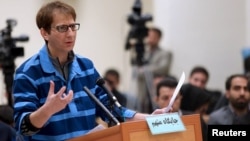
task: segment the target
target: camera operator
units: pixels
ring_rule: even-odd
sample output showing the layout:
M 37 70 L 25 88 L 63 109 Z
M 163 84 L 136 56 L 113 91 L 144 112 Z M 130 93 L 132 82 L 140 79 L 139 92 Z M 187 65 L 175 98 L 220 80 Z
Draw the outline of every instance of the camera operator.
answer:
M 143 56 L 145 61 L 143 65 L 141 66 L 135 66 L 135 70 L 137 82 L 137 95 L 140 101 L 140 111 L 148 113 L 152 112 L 155 107 L 155 102 L 154 104 L 153 99 L 155 96 L 155 89 L 153 83 L 153 79 L 155 75 L 167 76 L 169 74 L 171 59 L 171 53 L 164 50 L 159 46 L 160 40 L 162 36 L 162 33 L 160 29 L 155 27 L 151 27 L 148 31 L 148 36 L 146 37 L 145 50 L 144 54 Z
M 153 76 L 157 74 L 168 76 L 169 74 L 170 66 L 172 55 L 171 53 L 163 50 L 159 45 L 162 36 L 162 32 L 159 28 L 153 27 L 150 28 L 146 27 L 146 22 L 152 20 L 152 17 L 149 15 L 141 15 L 141 2 L 138 0 L 136 0 L 133 9 L 133 14 L 129 15 L 128 22 L 132 25 L 131 30 L 128 35 L 126 46 L 126 49 L 131 49 L 131 61 L 133 68 L 133 76 L 137 83 L 137 88 L 136 93 L 139 100 L 139 111 L 147 113 L 151 113 L 155 107 L 155 103 L 153 102 L 153 98 L 155 95 L 153 83 Z M 135 42 L 130 42 L 133 38 Z

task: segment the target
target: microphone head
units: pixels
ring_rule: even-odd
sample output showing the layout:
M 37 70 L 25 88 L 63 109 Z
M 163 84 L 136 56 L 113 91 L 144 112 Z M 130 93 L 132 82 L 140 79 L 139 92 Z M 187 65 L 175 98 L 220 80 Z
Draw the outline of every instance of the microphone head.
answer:
M 104 79 L 100 77 L 100 78 L 97 79 L 96 84 L 99 86 L 103 86 L 101 85 L 105 84 L 105 80 Z

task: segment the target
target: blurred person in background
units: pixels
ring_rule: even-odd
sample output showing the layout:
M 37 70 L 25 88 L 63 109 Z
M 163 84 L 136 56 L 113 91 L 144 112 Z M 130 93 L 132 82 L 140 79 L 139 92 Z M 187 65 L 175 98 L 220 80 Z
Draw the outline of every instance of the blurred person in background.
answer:
M 134 74 L 135 77 L 137 82 L 137 89 L 136 93 L 139 101 L 139 111 L 147 113 L 151 113 L 153 111 L 154 107 L 153 102 L 152 104 L 152 99 L 154 95 L 151 90 L 153 89 L 153 76 L 157 74 L 165 76 L 169 75 L 172 60 L 172 53 L 169 51 L 164 50 L 160 45 L 161 37 L 162 39 L 163 34 L 160 28 L 156 27 L 150 27 L 148 30 L 148 34 L 146 38 L 145 39 L 145 52 L 144 52 L 142 60 L 143 60 L 143 64 L 139 65 L 135 63 L 136 64 Z
M 169 104 L 175 90 L 178 84 L 177 80 L 171 77 L 166 77 L 168 78 L 163 79 L 157 84 L 156 89 L 156 98 L 155 100 L 157 104 L 158 108 L 160 108 L 167 107 Z M 174 101 L 172 108 L 172 112 L 177 112 L 180 116 L 184 115 L 197 114 L 201 114 L 197 111 L 193 111 L 185 110 L 181 109 L 182 100 L 183 96 L 181 92 L 179 92 Z M 201 126 L 202 131 L 203 141 L 206 141 L 207 139 L 207 126 L 202 117 L 203 116 L 200 116 Z M 199 100 L 198 98 L 197 101 Z
M 226 80 L 225 85 L 226 93 L 225 91 L 225 96 L 228 100 L 228 104 L 216 110 L 210 114 L 210 117 L 208 121 L 208 125 L 213 125 L 213 124 L 217 125 L 221 125 L 246 124 L 250 125 L 250 111 L 249 107 L 250 97 L 250 83 L 247 76 L 243 74 L 231 74 Z
M 207 92 L 205 90 L 195 86 L 188 83 L 182 86 L 180 91 L 181 91 L 182 96 L 181 107 L 182 110 L 192 111 L 192 112 L 200 114 L 206 124 L 207 122 L 207 110 L 209 106 L 211 98 Z
M 207 86 L 209 79 L 210 75 L 208 71 L 204 66 L 198 65 L 194 67 L 193 68 L 190 73 L 188 80 L 188 84 L 189 83 L 206 91 L 206 93 L 208 93 L 210 98 L 210 102 L 207 110 L 206 115 L 204 115 L 205 120 L 206 122 L 209 118 L 209 114 L 213 111 L 215 107 L 218 102 L 218 101 L 222 94 L 220 91 L 208 89 Z
M 121 105 L 126 107 L 130 109 L 137 110 L 138 110 L 138 100 L 136 96 L 134 94 L 126 92 L 121 92 L 119 89 L 120 81 L 121 77 L 119 72 L 118 70 L 113 68 L 108 68 L 110 69 L 107 69 L 104 75 L 104 79 L 107 81 L 107 85 L 114 94 Z
M 118 70 L 111 68 L 107 70 L 106 71 L 104 74 L 104 78 L 107 82 L 107 84 L 109 87 L 111 91 L 117 99 L 118 101 L 122 106 L 126 106 L 127 104 L 127 100 L 125 94 L 123 93 L 119 90 L 120 79 L 120 75 L 118 71 Z

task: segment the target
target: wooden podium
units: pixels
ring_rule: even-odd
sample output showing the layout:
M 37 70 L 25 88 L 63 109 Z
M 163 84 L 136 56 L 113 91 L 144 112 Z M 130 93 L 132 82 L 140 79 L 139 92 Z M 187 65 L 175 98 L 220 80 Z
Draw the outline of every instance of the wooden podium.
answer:
M 157 135 L 152 135 L 146 121 L 145 120 L 126 122 L 120 124 L 122 125 L 118 125 L 102 130 L 98 131 L 79 137 L 69 140 L 70 141 L 202 141 L 202 135 L 201 128 L 200 115 L 198 114 L 194 114 L 192 115 L 185 115 L 181 117 L 186 129 L 185 131 L 170 133 L 161 134 Z

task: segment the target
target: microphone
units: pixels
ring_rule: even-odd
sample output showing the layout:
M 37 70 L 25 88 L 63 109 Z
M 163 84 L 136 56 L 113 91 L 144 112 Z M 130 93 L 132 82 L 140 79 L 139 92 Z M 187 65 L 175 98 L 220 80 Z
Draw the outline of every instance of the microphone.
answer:
M 97 104 L 101 107 L 112 120 L 118 125 L 120 125 L 120 121 L 119 123 L 118 119 L 115 118 L 114 115 L 112 115 L 108 109 L 101 103 L 89 89 L 85 86 L 83 88 L 84 90 L 88 95 L 89 96 L 93 99 L 91 100 L 94 100 L 96 103 Z
M 120 103 L 119 103 L 117 99 L 114 95 L 105 85 L 105 80 L 102 78 L 98 78 L 96 82 L 96 84 L 104 89 L 114 104 L 119 108 L 121 108 L 122 107 Z

